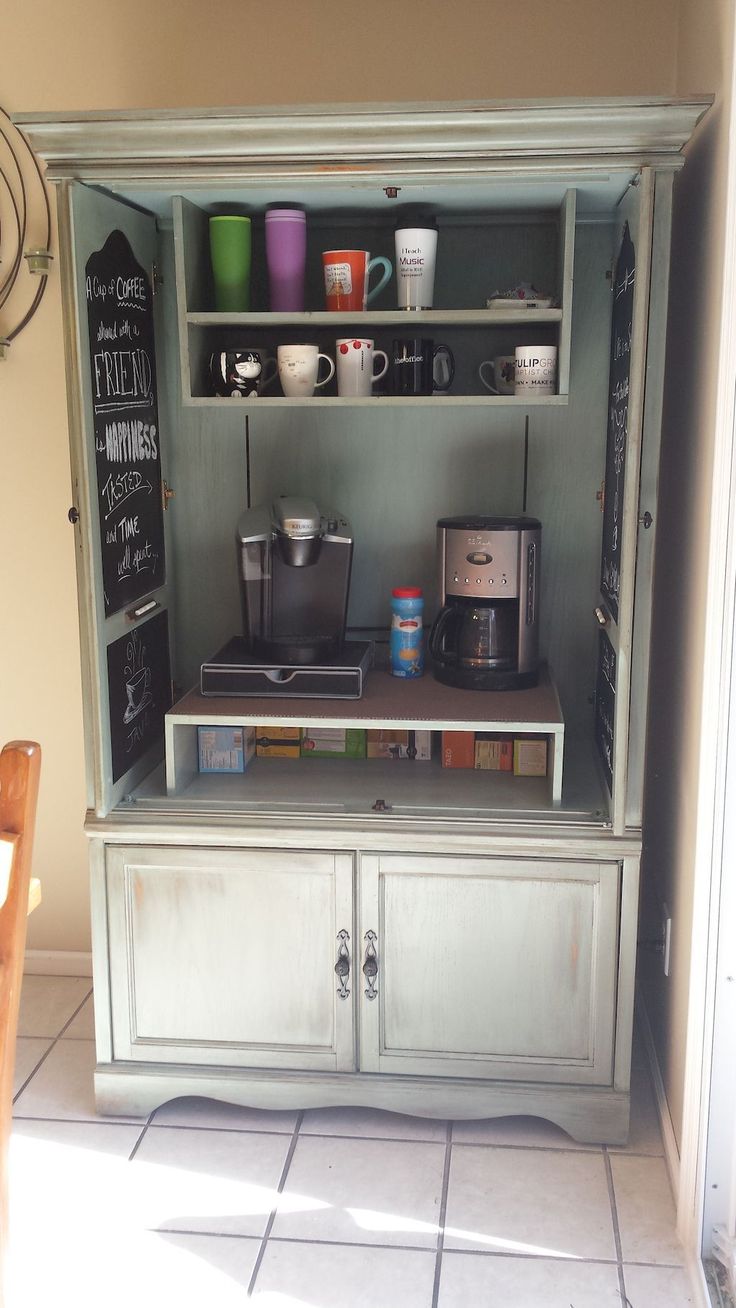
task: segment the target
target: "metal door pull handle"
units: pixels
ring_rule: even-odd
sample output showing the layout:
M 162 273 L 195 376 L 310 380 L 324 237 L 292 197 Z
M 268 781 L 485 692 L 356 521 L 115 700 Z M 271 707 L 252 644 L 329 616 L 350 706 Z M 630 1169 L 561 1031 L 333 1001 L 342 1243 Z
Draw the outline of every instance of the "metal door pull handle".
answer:
M 363 966 L 362 970 L 367 982 L 367 988 L 364 992 L 367 999 L 372 1000 L 376 998 L 377 992 L 378 961 L 375 946 L 377 939 L 376 932 L 368 931 L 365 935 L 366 947 Z
M 350 957 L 347 943 L 350 934 L 344 928 L 338 933 L 337 938 L 339 942 L 338 952 L 334 970 L 339 982 L 337 993 L 340 999 L 347 999 L 350 993 L 348 986 L 350 970 Z

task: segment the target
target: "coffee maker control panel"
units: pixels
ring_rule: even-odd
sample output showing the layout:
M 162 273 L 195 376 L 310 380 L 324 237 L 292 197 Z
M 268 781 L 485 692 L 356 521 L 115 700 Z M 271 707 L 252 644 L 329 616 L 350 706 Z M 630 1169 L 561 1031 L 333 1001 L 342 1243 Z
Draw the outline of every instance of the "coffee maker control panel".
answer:
M 467 532 L 455 529 L 449 532 L 439 529 L 440 559 L 444 558 L 442 565 L 441 588 L 444 596 L 466 596 L 486 600 L 490 598 L 517 598 L 519 594 L 519 565 L 518 534 L 508 531 Z

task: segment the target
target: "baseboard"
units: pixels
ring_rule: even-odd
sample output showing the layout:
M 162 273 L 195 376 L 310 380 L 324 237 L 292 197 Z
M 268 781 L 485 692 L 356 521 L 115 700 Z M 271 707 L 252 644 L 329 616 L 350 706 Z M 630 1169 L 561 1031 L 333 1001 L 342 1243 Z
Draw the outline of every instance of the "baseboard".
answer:
M 92 952 L 50 951 L 28 949 L 25 954 L 24 965 L 24 973 L 30 975 L 92 977 Z
M 695 1308 L 713 1308 L 713 1300 L 706 1279 L 702 1260 L 691 1259 L 687 1261 L 686 1269 L 693 1301 Z
M 639 990 L 637 990 L 636 1007 L 636 1015 L 647 1055 L 652 1079 L 664 1148 L 665 1160 L 676 1205 L 679 1197 L 680 1171 L 680 1156 L 670 1114 L 664 1085 L 648 1015 Z

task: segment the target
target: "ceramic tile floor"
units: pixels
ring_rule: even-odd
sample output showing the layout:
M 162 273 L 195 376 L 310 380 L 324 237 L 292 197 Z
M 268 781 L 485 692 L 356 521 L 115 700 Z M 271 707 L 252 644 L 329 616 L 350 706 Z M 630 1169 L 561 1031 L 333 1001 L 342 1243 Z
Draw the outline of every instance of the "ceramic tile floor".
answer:
M 266 1113 L 194 1099 L 173 1101 L 144 1119 L 96 1117 L 92 1089 L 94 1058 L 91 987 L 88 979 L 27 977 L 23 987 L 10 1176 L 13 1248 L 10 1308 L 38 1308 L 59 1302 L 79 1308 L 160 1308 L 225 1308 L 251 1302 L 259 1308 L 617 1308 L 684 1308 L 692 1303 L 682 1265 L 654 1102 L 641 1050 L 635 1048 L 631 1144 L 623 1149 L 580 1147 L 551 1123 L 522 1118 L 450 1124 L 352 1109 Z

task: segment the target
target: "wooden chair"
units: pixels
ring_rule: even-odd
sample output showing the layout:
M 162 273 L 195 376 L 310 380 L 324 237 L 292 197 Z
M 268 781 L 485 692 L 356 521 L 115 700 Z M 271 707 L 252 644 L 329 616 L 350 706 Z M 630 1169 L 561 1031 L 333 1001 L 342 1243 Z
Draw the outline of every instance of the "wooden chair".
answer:
M 15 741 L 6 745 L 0 754 L 0 1305 L 4 1302 L 3 1283 L 8 1224 L 7 1161 L 11 1122 L 16 1039 L 26 933 L 27 916 L 37 894 L 31 892 L 31 859 L 41 759 L 40 745 L 31 742 Z M 37 881 L 32 889 L 38 892 Z

